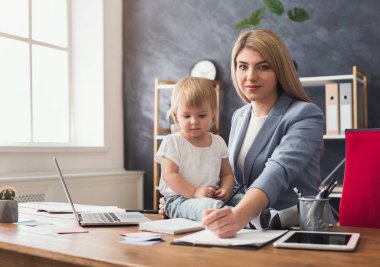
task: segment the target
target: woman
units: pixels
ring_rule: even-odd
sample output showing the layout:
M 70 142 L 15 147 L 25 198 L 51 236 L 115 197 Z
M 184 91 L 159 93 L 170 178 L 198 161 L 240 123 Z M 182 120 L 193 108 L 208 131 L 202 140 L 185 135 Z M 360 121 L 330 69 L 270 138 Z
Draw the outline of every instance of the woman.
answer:
M 232 237 L 263 210 L 269 208 L 276 210 L 283 210 L 298 204 L 298 199 L 292 188 L 296 187 L 305 195 L 317 195 L 320 179 L 320 158 L 324 124 L 323 112 L 315 105 L 311 103 L 301 84 L 291 57 L 285 45 L 279 36 L 269 30 L 259 29 L 241 33 L 233 48 L 231 58 L 231 73 L 234 86 L 241 99 L 247 104 L 235 112 L 233 116 L 229 141 L 229 159 L 234 172 L 235 180 L 235 187 L 242 183 L 245 183 L 245 195 L 234 208 L 225 208 L 217 210 L 208 210 L 203 213 L 203 225 L 220 237 Z

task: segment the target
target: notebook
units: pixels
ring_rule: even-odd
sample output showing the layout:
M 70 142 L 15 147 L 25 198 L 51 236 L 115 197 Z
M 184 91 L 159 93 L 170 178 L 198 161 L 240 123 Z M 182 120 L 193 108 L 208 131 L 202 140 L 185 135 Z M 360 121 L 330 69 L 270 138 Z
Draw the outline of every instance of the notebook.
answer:
M 234 238 L 218 238 L 215 234 L 208 230 L 205 230 L 181 237 L 173 240 L 171 244 L 176 245 L 201 246 L 216 247 L 242 248 L 257 249 L 263 246 L 285 234 L 289 230 L 269 230 L 263 231 L 261 230 L 241 229 Z
M 66 196 L 68 200 L 76 219 L 80 226 L 105 226 L 128 225 L 137 225 L 142 222 L 151 221 L 142 214 L 138 212 L 77 212 L 76 210 L 66 184 L 57 160 L 55 157 L 53 157 L 54 163 Z
M 146 231 L 168 234 L 177 234 L 189 232 L 196 231 L 204 229 L 203 225 L 200 222 L 182 218 L 171 218 L 173 219 L 158 220 L 140 223 L 139 226 L 139 230 Z

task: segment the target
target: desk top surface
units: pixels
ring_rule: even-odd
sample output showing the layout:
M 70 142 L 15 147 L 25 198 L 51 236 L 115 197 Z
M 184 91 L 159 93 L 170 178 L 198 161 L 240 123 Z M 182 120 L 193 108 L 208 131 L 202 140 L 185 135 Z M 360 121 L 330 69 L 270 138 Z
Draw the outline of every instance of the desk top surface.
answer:
M 356 251 L 352 252 L 343 252 L 308 250 L 287 249 L 275 248 L 270 244 L 257 250 L 179 246 L 170 245 L 171 240 L 181 235 L 163 235 L 164 242 L 149 246 L 141 246 L 121 244 L 123 238 L 120 233 L 134 232 L 138 231 L 137 226 L 117 227 L 96 227 L 86 228 L 89 233 L 67 234 L 60 235 L 51 230 L 77 226 L 72 214 L 65 214 L 53 215 L 24 208 L 20 208 L 19 221 L 35 220 L 53 223 L 52 225 L 44 225 L 33 227 L 14 224 L 0 224 L 0 253 L 10 252 L 9 261 L 20 260 L 24 258 L 29 262 L 28 266 L 42 266 L 46 259 L 54 262 L 56 266 L 196 266 L 246 266 L 303 266 L 380 266 L 380 229 L 341 227 L 336 227 L 332 231 L 343 232 L 359 232 L 361 236 Z M 159 219 L 159 215 L 146 215 L 152 219 Z

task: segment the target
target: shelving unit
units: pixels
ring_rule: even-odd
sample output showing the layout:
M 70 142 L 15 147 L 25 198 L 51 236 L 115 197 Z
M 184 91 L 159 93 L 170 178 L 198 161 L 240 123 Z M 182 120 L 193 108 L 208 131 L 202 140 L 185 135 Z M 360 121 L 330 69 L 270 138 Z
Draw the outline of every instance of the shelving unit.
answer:
M 331 83 L 348 82 L 352 82 L 353 98 L 353 128 L 367 128 L 368 126 L 367 86 L 367 77 L 365 72 L 356 66 L 352 66 L 352 74 L 344 75 L 323 76 L 309 77 L 301 77 L 300 80 L 304 87 L 323 87 L 324 90 L 325 84 Z M 360 92 L 359 90 L 360 86 L 363 89 L 361 98 L 363 102 L 362 104 L 363 110 L 363 125 L 359 125 L 359 108 L 358 101 Z M 343 135 L 324 135 L 324 139 L 343 139 L 346 137 Z
M 164 96 L 170 96 L 173 89 L 176 82 L 157 78 L 155 80 L 155 88 L 154 111 L 154 122 L 153 153 L 153 157 L 155 157 L 157 151 L 160 143 L 165 136 L 170 133 L 169 123 L 167 121 L 167 127 L 161 127 L 160 122 L 160 116 L 162 113 L 166 114 L 167 110 L 160 110 L 160 103 L 161 97 L 165 91 L 169 93 Z M 159 165 L 154 159 L 153 168 L 153 208 L 157 209 L 158 205 L 159 195 L 158 186 L 160 178 L 160 172 Z M 220 130 L 220 121 L 219 117 L 220 103 L 220 81 L 214 81 L 215 85 L 216 94 L 217 100 L 217 111 L 215 119 L 215 126 L 213 129 L 214 134 L 219 134 Z M 166 100 L 170 102 L 170 98 Z

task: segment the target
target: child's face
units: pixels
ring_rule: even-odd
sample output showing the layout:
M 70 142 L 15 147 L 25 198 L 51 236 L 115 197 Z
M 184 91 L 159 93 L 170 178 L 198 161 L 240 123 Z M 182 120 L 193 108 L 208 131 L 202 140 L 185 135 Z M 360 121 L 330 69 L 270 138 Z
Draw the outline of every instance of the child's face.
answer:
M 179 126 L 182 133 L 185 137 L 192 138 L 196 138 L 203 137 L 210 129 L 212 125 L 213 121 L 213 116 L 209 102 L 204 102 L 201 107 L 189 107 L 184 104 L 179 105 L 176 115 Z

